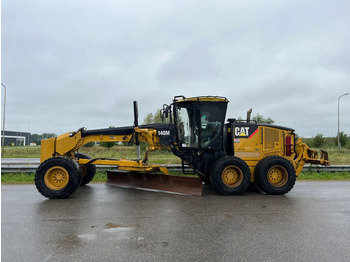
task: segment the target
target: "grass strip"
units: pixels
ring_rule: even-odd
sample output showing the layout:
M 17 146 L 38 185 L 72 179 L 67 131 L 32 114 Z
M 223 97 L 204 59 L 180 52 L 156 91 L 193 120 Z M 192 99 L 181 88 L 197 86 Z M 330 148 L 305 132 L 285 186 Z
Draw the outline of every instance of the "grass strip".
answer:
M 2 174 L 1 175 L 1 183 L 4 184 L 34 184 L 34 181 L 35 173 L 4 173 Z
M 350 172 L 328 172 L 330 173 L 324 172 L 302 172 L 297 179 L 297 181 L 332 181 L 350 180 Z M 35 173 L 5 173 L 1 175 L 1 184 L 34 184 Z M 92 182 L 93 183 L 104 183 L 107 179 L 107 172 L 97 172 Z M 183 174 L 182 172 L 170 172 L 170 175 L 189 176 L 193 176 L 191 175 Z
M 350 180 L 350 172 L 301 172 L 297 180 L 312 181 L 328 181 L 333 180 L 337 181 L 342 180 Z

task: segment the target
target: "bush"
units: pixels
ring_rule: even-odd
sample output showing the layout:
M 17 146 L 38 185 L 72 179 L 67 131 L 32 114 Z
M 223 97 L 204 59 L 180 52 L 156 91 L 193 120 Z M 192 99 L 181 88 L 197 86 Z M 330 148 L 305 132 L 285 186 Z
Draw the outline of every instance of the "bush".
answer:
M 114 142 L 100 142 L 100 146 L 108 148 L 109 151 L 110 149 L 110 148 L 114 146 L 116 143 Z
M 325 141 L 325 140 L 322 134 L 319 134 L 315 136 L 312 140 L 312 146 L 318 148 L 322 147 L 324 145 Z
M 340 132 L 340 143 L 342 147 L 346 147 L 347 144 L 349 139 L 346 134 L 343 133 L 345 132 Z M 335 141 L 335 144 L 338 148 L 338 136 L 337 134 Z
M 95 146 L 95 142 L 90 142 L 85 145 L 83 146 L 86 147 L 91 147 Z

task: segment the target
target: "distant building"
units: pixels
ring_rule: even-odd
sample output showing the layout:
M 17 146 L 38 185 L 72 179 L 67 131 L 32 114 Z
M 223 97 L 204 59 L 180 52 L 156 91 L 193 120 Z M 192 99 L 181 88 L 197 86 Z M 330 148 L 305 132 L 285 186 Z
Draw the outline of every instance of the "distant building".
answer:
M 29 132 L 11 131 L 6 131 L 5 129 L 4 134 L 4 145 L 7 146 L 28 146 L 30 143 L 30 134 Z M 3 136 L 3 132 L 1 129 L 1 145 L 3 145 L 3 139 L 2 141 Z

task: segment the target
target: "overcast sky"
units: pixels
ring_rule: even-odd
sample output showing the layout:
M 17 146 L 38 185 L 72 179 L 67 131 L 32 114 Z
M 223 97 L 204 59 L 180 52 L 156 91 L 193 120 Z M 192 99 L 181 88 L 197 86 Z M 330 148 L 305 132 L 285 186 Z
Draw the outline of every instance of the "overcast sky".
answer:
M 339 96 L 350 91 L 350 0 L 317 1 L 299 0 L 288 1 L 234 0 L 230 1 L 158 0 L 137 1 L 53 0 L 2 0 L 1 35 L 1 82 L 7 86 L 6 115 L 6 130 L 27 131 L 40 134 L 46 132 L 59 134 L 85 127 L 89 129 L 133 125 L 132 100 L 138 100 L 141 122 L 146 114 L 155 112 L 165 103 L 169 104 L 175 95 L 195 96 L 210 95 L 226 96 L 230 102 L 226 118 L 245 117 L 248 109 L 253 107 L 253 116 L 259 113 L 274 120 L 276 124 L 293 128 L 300 136 L 311 137 L 321 133 L 325 136 L 335 136 L 337 132 L 337 108 Z M 350 135 L 350 95 L 340 98 L 340 118 L 341 130 Z

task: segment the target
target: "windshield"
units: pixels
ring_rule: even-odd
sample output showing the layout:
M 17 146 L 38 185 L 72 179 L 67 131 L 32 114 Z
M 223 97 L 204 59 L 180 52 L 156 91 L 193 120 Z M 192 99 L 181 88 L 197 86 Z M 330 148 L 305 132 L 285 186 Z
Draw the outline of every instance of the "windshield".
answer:
M 202 106 L 201 111 L 201 137 L 202 147 L 206 147 L 216 138 L 221 134 L 222 127 L 224 119 L 223 113 L 223 108 L 224 104 L 222 103 L 218 104 L 217 103 L 213 104 L 207 104 Z

